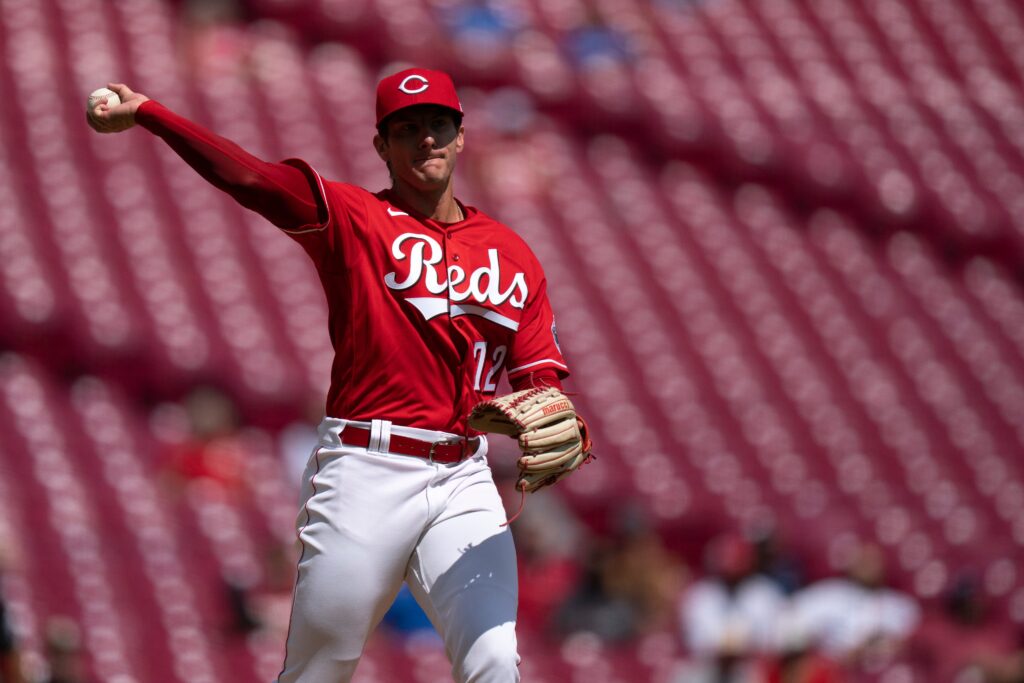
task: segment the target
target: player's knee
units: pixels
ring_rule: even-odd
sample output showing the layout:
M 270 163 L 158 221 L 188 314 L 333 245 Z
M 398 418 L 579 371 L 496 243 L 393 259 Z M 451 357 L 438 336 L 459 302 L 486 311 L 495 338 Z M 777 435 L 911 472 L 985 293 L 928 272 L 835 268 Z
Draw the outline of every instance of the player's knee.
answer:
M 324 681 L 347 683 L 352 679 L 359 659 L 344 660 L 331 656 L 327 653 L 314 653 L 304 659 L 297 658 L 293 661 L 286 660 L 284 669 L 274 683 L 316 683 Z
M 516 683 L 520 680 L 518 666 L 520 660 L 517 650 L 514 627 L 511 623 L 491 629 L 478 637 L 473 643 L 461 662 L 456 662 L 453 668 L 459 683 Z

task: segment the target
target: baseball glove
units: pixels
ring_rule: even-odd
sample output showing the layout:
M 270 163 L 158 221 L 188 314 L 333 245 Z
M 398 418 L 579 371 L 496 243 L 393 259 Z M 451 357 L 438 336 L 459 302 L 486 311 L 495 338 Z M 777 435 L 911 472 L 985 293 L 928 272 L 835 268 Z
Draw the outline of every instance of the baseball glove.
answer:
M 586 423 L 576 412 L 570 400 L 559 389 L 539 387 L 501 396 L 477 404 L 469 415 L 469 425 L 478 431 L 508 435 L 517 438 L 522 455 L 518 462 L 520 473 L 516 488 L 531 492 L 556 482 L 592 459 L 591 444 Z

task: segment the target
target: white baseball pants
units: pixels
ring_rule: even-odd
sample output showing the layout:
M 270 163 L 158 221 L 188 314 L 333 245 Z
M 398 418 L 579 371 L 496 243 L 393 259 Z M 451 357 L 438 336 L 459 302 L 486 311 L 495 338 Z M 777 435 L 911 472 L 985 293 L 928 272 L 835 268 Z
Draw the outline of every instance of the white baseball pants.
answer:
M 302 546 L 283 670 L 276 683 L 333 683 L 350 681 L 366 641 L 394 599 L 404 580 L 444 640 L 454 679 L 460 683 L 513 683 L 519 681 L 515 627 L 517 603 L 517 573 L 514 547 L 503 507 L 486 460 L 486 438 L 474 456 L 458 464 L 435 464 L 423 458 L 386 453 L 390 433 L 424 439 L 452 438 L 450 434 L 393 426 L 383 420 L 363 423 L 327 417 L 320 426 L 320 443 L 307 465 L 297 526 Z M 346 424 L 373 429 L 367 449 L 340 445 Z

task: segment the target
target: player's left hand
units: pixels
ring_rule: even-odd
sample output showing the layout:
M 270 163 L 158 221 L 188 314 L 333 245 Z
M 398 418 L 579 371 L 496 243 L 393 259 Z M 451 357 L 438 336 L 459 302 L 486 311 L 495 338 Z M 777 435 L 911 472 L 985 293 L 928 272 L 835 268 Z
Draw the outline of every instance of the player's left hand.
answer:
M 570 400 L 559 390 L 552 388 L 535 388 L 506 395 L 479 403 L 470 414 L 469 423 L 472 428 L 485 432 L 498 433 L 516 437 L 523 454 L 518 461 L 520 473 L 516 488 L 531 492 L 555 483 L 580 467 L 594 457 L 586 423 L 576 412 Z

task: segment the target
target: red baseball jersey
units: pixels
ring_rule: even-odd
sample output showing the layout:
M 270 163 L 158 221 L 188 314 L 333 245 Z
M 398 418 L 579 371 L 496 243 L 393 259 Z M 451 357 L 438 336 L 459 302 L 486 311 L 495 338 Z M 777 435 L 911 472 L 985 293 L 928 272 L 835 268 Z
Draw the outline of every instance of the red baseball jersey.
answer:
M 466 219 L 449 225 L 435 221 L 402 204 L 389 190 L 373 193 L 349 184 L 325 181 L 302 160 L 288 160 L 314 181 L 327 214 L 324 223 L 283 230 L 303 246 L 314 262 L 327 295 L 330 333 L 335 352 L 326 414 L 354 420 L 385 419 L 401 425 L 465 434 L 467 415 L 477 402 L 493 395 L 503 371 L 512 379 L 532 371 L 553 370 L 562 378 L 570 374 L 558 345 L 554 317 L 547 297 L 544 271 L 524 240 L 507 227 L 473 207 L 461 205 Z

